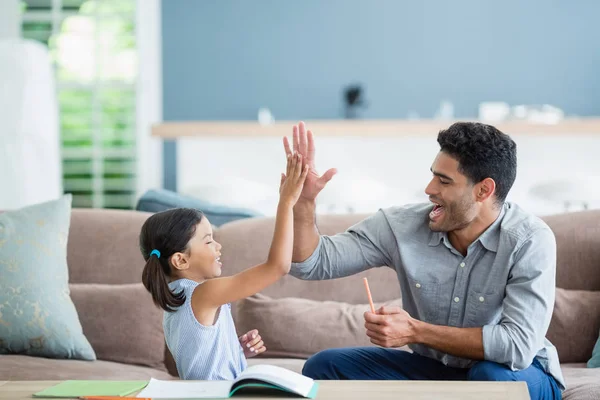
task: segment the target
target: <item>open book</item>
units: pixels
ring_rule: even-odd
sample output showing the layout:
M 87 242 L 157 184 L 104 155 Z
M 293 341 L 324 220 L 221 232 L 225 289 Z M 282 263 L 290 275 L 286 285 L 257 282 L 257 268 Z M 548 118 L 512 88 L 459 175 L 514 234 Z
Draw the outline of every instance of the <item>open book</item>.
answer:
M 169 399 L 193 399 L 216 398 L 228 398 L 239 392 L 255 392 L 265 390 L 274 390 L 286 392 L 307 398 L 315 399 L 318 388 L 318 383 L 309 378 L 286 369 L 270 365 L 256 365 L 248 368 L 244 371 L 233 381 L 164 381 L 151 379 L 147 387 L 138 394 L 137 398 L 150 398 L 154 400 Z

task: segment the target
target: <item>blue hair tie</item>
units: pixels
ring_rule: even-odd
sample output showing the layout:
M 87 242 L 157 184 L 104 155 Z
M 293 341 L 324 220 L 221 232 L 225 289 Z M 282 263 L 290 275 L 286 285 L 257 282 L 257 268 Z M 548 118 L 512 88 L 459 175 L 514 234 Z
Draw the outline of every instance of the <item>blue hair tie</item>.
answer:
M 151 257 L 152 255 L 156 255 L 158 259 L 159 257 L 160 259 L 161 253 L 157 250 L 155 249 L 151 251 L 150 256 Z

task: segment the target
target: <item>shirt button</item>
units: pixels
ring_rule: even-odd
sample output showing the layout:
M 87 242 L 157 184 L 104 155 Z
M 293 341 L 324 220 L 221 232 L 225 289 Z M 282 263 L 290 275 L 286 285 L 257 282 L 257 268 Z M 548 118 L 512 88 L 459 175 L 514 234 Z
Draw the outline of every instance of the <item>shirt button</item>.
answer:
M 455 297 L 454 300 L 457 304 L 460 300 L 459 297 Z
M 479 301 L 482 302 L 484 302 L 484 297 L 479 297 Z
M 416 285 L 417 288 L 420 288 L 421 286 L 420 282 L 419 284 L 418 282 Z
M 463 262 L 461 262 L 460 265 L 461 268 L 464 268 L 466 264 Z

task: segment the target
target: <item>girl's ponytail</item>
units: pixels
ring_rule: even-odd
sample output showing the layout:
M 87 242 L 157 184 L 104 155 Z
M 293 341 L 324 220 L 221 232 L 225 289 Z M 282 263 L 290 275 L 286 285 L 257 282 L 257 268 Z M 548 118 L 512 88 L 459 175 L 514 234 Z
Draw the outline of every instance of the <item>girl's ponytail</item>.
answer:
M 178 307 L 184 304 L 185 298 L 183 291 L 176 294 L 172 292 L 168 285 L 167 279 L 167 275 L 163 270 L 162 261 L 157 257 L 151 255 L 147 261 L 142 274 L 142 282 L 146 289 L 151 293 L 154 303 L 166 311 L 173 311 Z

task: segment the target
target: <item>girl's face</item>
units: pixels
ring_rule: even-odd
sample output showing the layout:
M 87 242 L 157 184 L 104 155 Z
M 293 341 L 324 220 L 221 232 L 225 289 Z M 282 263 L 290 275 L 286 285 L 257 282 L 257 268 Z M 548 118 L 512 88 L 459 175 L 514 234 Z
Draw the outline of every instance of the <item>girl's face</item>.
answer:
M 198 281 L 219 277 L 221 273 L 220 251 L 222 246 L 212 238 L 212 228 L 207 218 L 203 217 L 200 223 L 197 225 L 195 234 L 190 241 L 188 254 L 176 253 L 173 257 L 172 262 L 179 275 L 182 277 Z

